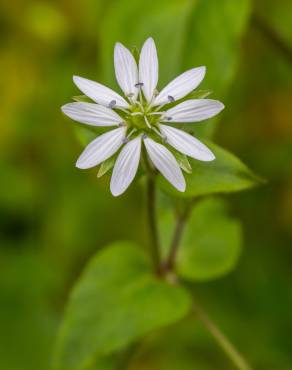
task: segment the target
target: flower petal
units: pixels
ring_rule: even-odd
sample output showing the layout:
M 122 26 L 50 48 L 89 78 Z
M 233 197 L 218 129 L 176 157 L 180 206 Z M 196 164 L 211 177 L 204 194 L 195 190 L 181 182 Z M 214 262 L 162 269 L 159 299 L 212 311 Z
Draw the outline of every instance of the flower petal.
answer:
M 152 101 L 153 94 L 158 82 L 158 60 L 156 48 L 153 38 L 148 38 L 145 42 L 143 46 L 140 54 L 139 65 L 139 83 L 143 83 L 142 88 L 145 97 L 148 102 Z
M 166 104 L 174 100 L 177 100 L 182 98 L 188 94 L 196 88 L 201 82 L 205 76 L 206 68 L 204 66 L 200 67 L 194 68 L 183 73 L 170 82 L 166 87 L 164 87 L 154 100 L 152 105 L 157 105 Z
M 123 139 L 125 138 L 126 131 L 126 127 L 121 127 L 110 131 L 98 137 L 89 144 L 85 149 L 80 156 L 77 161 L 76 166 L 81 169 L 85 169 L 93 167 L 99 164 L 107 159 L 113 155 L 120 147 L 123 143 Z
M 117 196 L 121 194 L 126 190 L 133 180 L 136 174 L 138 167 L 140 158 L 141 150 L 141 135 L 126 144 L 121 151 L 118 157 L 114 167 L 113 172 L 111 179 L 110 188 L 113 195 Z
M 119 85 L 125 94 L 127 96 L 131 96 L 136 99 L 138 92 L 138 88 L 135 86 L 138 82 L 138 70 L 136 62 L 133 56 L 129 50 L 120 43 L 116 43 L 114 51 L 114 61 L 116 78 Z
M 224 104 L 219 101 L 210 99 L 194 99 L 185 101 L 170 109 L 165 112 L 166 117 L 161 120 L 167 122 L 171 121 L 172 122 L 196 122 L 204 120 L 212 117 L 218 114 L 224 108 Z
M 214 154 L 201 142 L 195 138 L 191 135 L 181 130 L 169 126 L 163 125 L 159 125 L 161 133 L 166 137 L 168 143 L 176 149 L 182 153 L 193 158 L 203 161 L 211 161 L 215 159 Z
M 148 154 L 150 158 L 154 165 L 169 182 L 179 191 L 184 192 L 185 190 L 186 184 L 180 168 L 175 158 L 171 152 L 164 146 L 156 142 L 149 138 L 145 138 L 144 141 L 146 148 Z
M 82 123 L 94 126 L 115 126 L 123 122 L 123 119 L 114 111 L 108 108 L 101 105 L 98 105 L 94 103 L 80 102 L 76 102 L 72 103 L 68 103 L 61 108 L 64 114 L 65 114 L 74 120 Z
M 129 105 L 124 98 L 109 88 L 97 82 L 90 80 L 77 76 L 73 76 L 73 81 L 82 92 L 90 98 L 96 102 L 102 105 L 107 106 L 113 106 L 119 108 L 128 108 Z

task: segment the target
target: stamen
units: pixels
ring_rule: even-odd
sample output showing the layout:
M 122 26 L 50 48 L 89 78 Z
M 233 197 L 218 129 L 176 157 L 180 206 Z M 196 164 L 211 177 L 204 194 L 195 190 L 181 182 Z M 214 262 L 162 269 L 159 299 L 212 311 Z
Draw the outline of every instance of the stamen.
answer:
M 158 96 L 159 92 L 156 88 L 153 93 L 153 97 L 154 97 Z
M 148 136 L 144 133 L 143 135 L 142 133 L 142 139 L 146 139 L 147 137 Z
M 112 100 L 108 105 L 109 108 L 112 109 L 114 108 L 116 104 L 116 100 Z
M 152 112 L 148 113 L 148 115 L 162 115 L 166 113 L 164 112 Z
M 133 116 L 139 115 L 143 115 L 143 113 L 141 112 L 133 112 L 129 114 Z
M 129 94 L 127 97 L 131 104 L 132 105 L 136 104 L 135 103 L 135 100 L 134 102 L 133 97 L 134 95 Z
M 135 88 L 136 86 L 138 88 L 143 86 L 145 84 L 143 82 L 139 82 L 135 84 Z
M 151 129 L 152 128 L 148 120 L 147 116 L 144 115 L 144 119 L 149 129 L 150 128 Z
M 131 113 L 127 110 L 123 108 L 119 107 L 120 108 L 116 108 L 122 111 L 128 115 Z
M 149 110 L 152 106 L 152 104 L 157 95 L 156 93 L 158 93 L 158 90 L 154 89 L 156 90 L 154 91 L 151 99 L 147 107 L 148 109 Z
M 130 93 L 126 96 L 130 99 L 134 97 L 134 93 Z
M 169 117 L 165 116 L 165 119 L 168 121 L 170 121 L 174 118 L 167 116 Z
M 154 109 L 155 112 L 160 110 L 166 103 L 164 103 L 158 106 Z
M 136 101 L 136 103 L 140 108 L 142 111 L 143 112 L 144 112 L 144 108 L 142 104 L 140 103 L 142 102 Z
M 139 94 L 139 101 L 141 105 L 143 102 L 142 90 L 140 87 L 139 91 L 138 96 Z
M 133 133 L 137 131 L 136 127 L 135 129 L 134 127 L 131 132 L 127 135 L 127 139 L 129 139 Z
M 152 127 L 153 131 L 164 140 L 162 141 L 165 142 L 166 138 L 162 133 L 161 135 L 161 133 L 156 127 Z
M 173 96 L 169 95 L 168 94 L 168 98 L 169 102 L 174 102 L 175 100 Z
M 118 125 L 118 127 L 125 127 L 126 126 L 126 122 L 120 122 Z
M 124 143 L 122 144 L 125 144 L 129 142 L 129 141 L 128 137 L 124 137 L 126 138 L 123 138 L 122 142 Z

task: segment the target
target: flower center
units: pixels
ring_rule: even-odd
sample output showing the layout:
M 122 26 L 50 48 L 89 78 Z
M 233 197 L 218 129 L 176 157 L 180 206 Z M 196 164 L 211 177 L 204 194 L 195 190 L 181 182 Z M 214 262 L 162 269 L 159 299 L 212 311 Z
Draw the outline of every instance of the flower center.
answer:
M 158 128 L 158 124 L 160 119 L 163 114 L 163 112 L 156 111 L 148 106 L 144 106 L 139 102 L 131 106 L 125 117 L 125 121 L 128 127 L 129 128 L 133 128 L 137 130 L 148 132 L 154 130 Z

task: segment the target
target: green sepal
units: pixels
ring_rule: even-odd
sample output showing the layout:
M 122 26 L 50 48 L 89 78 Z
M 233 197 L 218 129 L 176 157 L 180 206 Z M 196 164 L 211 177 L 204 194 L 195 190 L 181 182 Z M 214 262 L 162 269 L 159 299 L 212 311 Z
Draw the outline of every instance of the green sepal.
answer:
M 91 102 L 92 104 L 92 100 L 90 98 L 85 95 L 76 95 L 78 96 L 73 96 L 72 99 L 73 100 L 76 102 Z
M 102 163 L 99 168 L 99 170 L 97 174 L 98 179 L 99 178 L 103 176 L 105 174 L 110 170 L 112 169 L 116 160 L 117 155 L 115 155 L 102 162 Z
M 186 173 L 191 174 L 192 172 L 192 168 L 186 155 L 183 154 L 179 152 L 175 151 L 173 151 L 173 153 L 181 169 L 185 171 Z
M 131 49 L 132 55 L 133 55 L 135 60 L 138 65 L 139 62 L 140 52 L 138 48 L 135 46 Z
M 183 99 L 180 100 L 182 101 L 192 99 L 202 99 L 206 98 L 213 93 L 212 92 L 211 90 L 194 90 Z

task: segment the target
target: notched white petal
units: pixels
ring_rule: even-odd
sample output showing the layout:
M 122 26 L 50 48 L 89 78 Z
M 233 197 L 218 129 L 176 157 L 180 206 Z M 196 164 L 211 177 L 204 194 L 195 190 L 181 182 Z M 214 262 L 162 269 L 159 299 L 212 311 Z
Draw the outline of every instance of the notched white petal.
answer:
M 110 157 L 120 148 L 123 143 L 123 139 L 125 138 L 126 131 L 126 127 L 121 127 L 110 131 L 98 137 L 94 140 L 86 147 L 77 161 L 76 166 L 81 169 L 85 169 L 90 168 L 96 166 Z
M 114 126 L 118 125 L 123 122 L 123 119 L 114 111 L 106 107 L 94 103 L 80 102 L 76 102 L 72 103 L 68 103 L 61 108 L 64 114 L 65 114 L 72 119 L 81 123 L 82 123 L 94 126 Z
M 167 86 L 163 88 L 156 98 L 155 98 L 152 105 L 159 105 L 166 104 L 170 102 L 175 101 L 182 98 L 188 94 L 196 88 L 201 82 L 205 76 L 206 68 L 203 66 L 201 67 L 194 68 L 183 73 L 170 82 Z
M 179 191 L 184 192 L 186 187 L 186 183 L 181 170 L 175 158 L 171 152 L 164 146 L 156 142 L 149 138 L 145 138 L 144 141 L 147 152 L 150 158 L 154 165 L 169 182 Z
M 214 155 L 202 142 L 195 138 L 191 135 L 181 130 L 168 126 L 160 124 L 159 126 L 161 133 L 165 136 L 167 143 L 174 147 L 177 150 L 186 155 L 201 161 L 211 161 L 215 159 Z
M 120 43 L 116 43 L 114 51 L 114 61 L 116 78 L 119 85 L 123 91 L 126 96 L 130 97 L 135 100 L 137 96 L 138 92 L 138 88 L 135 86 L 138 82 L 138 70 L 136 62 L 133 56 L 129 50 Z
M 165 117 L 160 121 L 167 122 L 198 122 L 212 117 L 218 114 L 222 110 L 224 109 L 224 104 L 219 101 L 210 99 L 191 99 L 186 101 L 185 101 L 170 109 L 165 112 Z
M 136 174 L 138 167 L 140 158 L 141 150 L 141 136 L 130 141 L 124 146 L 119 155 L 116 162 L 114 167 L 113 172 L 111 179 L 110 187 L 111 191 L 114 196 L 118 196 L 122 194 L 129 186 L 132 182 Z
M 143 92 L 146 99 L 149 103 L 151 101 L 158 82 L 158 60 L 156 47 L 153 38 L 148 38 L 145 42 L 143 46 L 140 54 L 139 65 L 139 82 L 143 84 L 142 87 Z
M 116 107 L 119 108 L 128 108 L 129 105 L 125 99 L 111 89 L 97 82 L 81 77 L 77 76 L 73 76 L 73 80 L 77 87 L 87 96 L 99 104 L 112 108 Z

